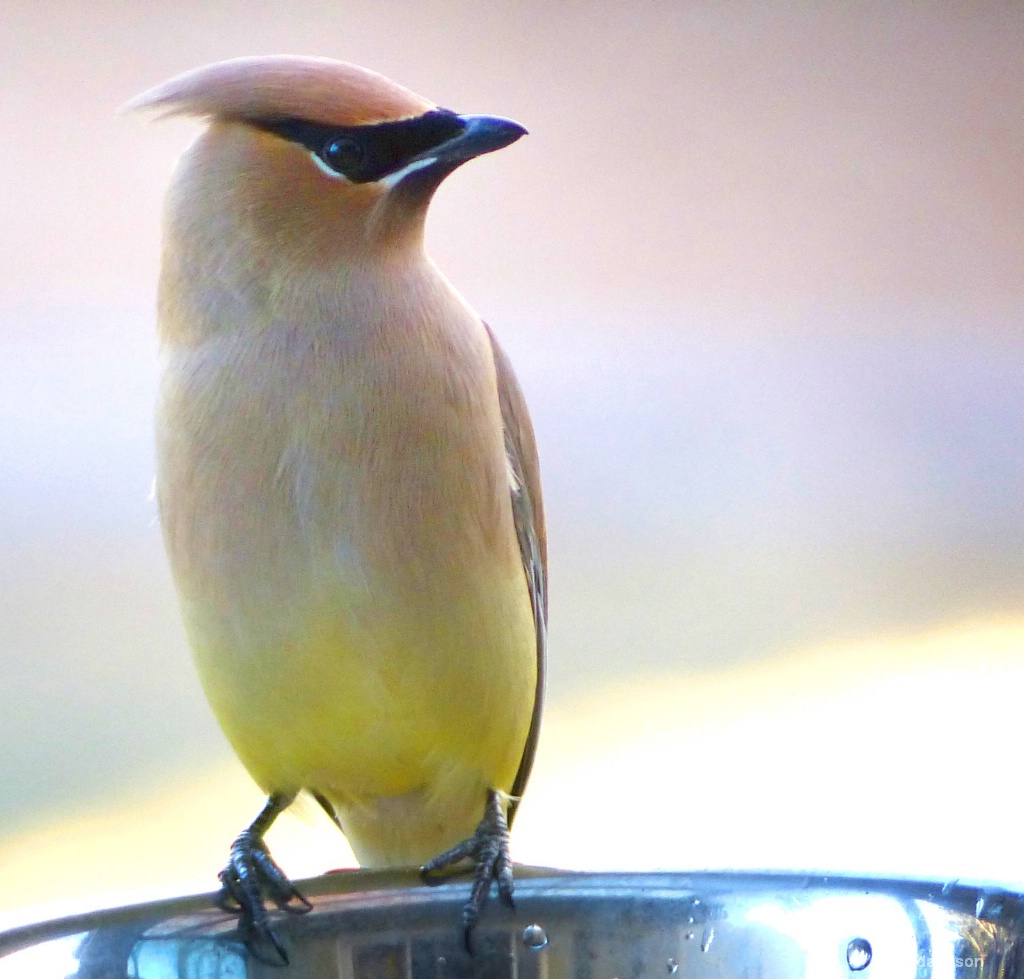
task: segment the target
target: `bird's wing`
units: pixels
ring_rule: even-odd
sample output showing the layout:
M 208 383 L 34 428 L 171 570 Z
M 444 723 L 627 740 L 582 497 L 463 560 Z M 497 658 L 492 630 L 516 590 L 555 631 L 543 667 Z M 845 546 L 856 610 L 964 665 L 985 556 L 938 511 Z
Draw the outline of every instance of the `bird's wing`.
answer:
M 537 682 L 530 728 L 520 765 L 513 786 L 508 812 L 510 825 L 531 771 L 538 741 L 545 683 L 547 632 L 547 545 L 538 456 L 533 428 L 525 400 L 508 357 L 498 343 L 490 327 L 484 324 L 487 329 L 495 363 L 506 450 L 514 481 L 511 491 L 511 506 L 535 621 L 537 664 Z

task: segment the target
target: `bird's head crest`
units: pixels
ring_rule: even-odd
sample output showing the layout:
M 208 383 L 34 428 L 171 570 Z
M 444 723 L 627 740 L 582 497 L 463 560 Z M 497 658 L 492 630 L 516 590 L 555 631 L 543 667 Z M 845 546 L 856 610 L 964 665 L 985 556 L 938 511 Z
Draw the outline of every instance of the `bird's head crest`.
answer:
M 289 55 L 276 55 L 238 58 L 219 62 L 183 73 L 137 96 L 124 107 L 129 110 L 154 110 L 163 115 L 188 115 L 232 119 L 299 118 L 318 123 L 355 126 L 416 117 L 435 108 L 434 104 L 380 74 L 360 66 L 331 59 Z

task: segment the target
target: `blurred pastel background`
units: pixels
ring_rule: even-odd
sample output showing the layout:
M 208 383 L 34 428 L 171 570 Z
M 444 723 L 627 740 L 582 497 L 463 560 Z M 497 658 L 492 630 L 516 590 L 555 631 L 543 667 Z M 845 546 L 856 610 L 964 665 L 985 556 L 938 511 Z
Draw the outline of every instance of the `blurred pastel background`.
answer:
M 0 904 L 8 918 L 212 887 L 230 841 L 261 803 L 205 707 L 182 635 L 149 490 L 153 470 L 154 310 L 161 198 L 174 162 L 197 126 L 114 114 L 119 103 L 175 72 L 227 56 L 284 51 L 334 56 L 376 68 L 448 107 L 516 117 L 532 134 L 509 150 L 466 167 L 438 193 L 428 233 L 436 260 L 503 337 L 531 401 L 542 452 L 551 541 L 550 705 L 535 774 L 512 841 L 518 861 L 583 868 L 809 868 L 1024 882 L 1020 814 L 1024 639 L 1024 6 L 1009 3 L 819 4 L 653 0 L 281 2 L 144 3 L 7 0 L 0 12 L 2 154 L 0 158 Z M 296 876 L 352 863 L 344 841 L 320 820 L 287 818 L 270 836 L 277 857 Z

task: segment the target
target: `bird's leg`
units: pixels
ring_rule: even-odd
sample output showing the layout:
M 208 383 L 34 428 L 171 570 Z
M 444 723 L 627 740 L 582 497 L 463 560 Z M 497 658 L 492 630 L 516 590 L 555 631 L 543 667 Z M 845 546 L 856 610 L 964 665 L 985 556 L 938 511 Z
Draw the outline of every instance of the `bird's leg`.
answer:
M 239 914 L 239 932 L 253 956 L 269 965 L 288 965 L 288 954 L 270 927 L 264 898 L 269 897 L 280 910 L 300 914 L 310 911 L 313 907 L 296 888 L 272 858 L 263 837 L 277 816 L 295 800 L 295 793 L 275 793 L 270 796 L 261 812 L 247 829 L 240 834 L 232 844 L 228 865 L 218 874 L 222 887 L 215 901 L 221 909 Z
M 496 882 L 500 899 L 510 907 L 514 907 L 512 866 L 509 851 L 509 829 L 499 792 L 492 789 L 487 793 L 484 815 L 472 836 L 431 860 L 420 869 L 421 879 L 429 885 L 439 884 L 445 879 L 434 875 L 468 858 L 474 865 L 474 879 L 471 895 L 463 909 L 464 940 L 467 949 L 472 955 L 472 935 L 484 905 L 488 899 L 492 882 Z

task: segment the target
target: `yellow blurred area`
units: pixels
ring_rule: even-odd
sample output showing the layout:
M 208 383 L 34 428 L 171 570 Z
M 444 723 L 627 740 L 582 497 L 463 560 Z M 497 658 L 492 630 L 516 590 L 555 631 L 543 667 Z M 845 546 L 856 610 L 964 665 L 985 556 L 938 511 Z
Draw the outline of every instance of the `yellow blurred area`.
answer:
M 934 877 L 970 877 L 1024 882 L 1024 852 L 991 828 L 992 807 L 1015 777 L 1020 703 L 1024 700 L 1024 625 L 1024 621 L 972 624 L 920 635 L 794 651 L 758 666 L 693 677 L 671 675 L 618 684 L 549 713 L 535 775 L 512 834 L 517 862 L 577 869 L 811 869 Z M 213 889 L 230 842 L 261 804 L 261 795 L 237 765 L 229 764 L 143 796 L 123 795 L 89 814 L 29 830 L 0 847 L 5 886 L 0 895 L 0 925 L 90 907 Z M 342 837 L 312 803 L 280 819 L 268 836 L 275 856 L 293 876 L 309 876 L 355 863 Z

